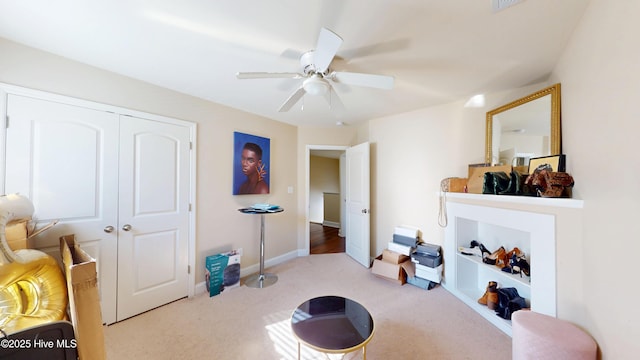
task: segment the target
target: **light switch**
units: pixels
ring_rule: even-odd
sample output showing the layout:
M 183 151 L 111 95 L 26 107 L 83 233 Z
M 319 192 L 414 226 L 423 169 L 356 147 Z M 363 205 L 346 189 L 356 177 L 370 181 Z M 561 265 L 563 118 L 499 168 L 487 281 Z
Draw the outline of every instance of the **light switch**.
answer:
M 293 186 L 288 186 L 287 191 L 289 194 L 292 194 L 294 189 Z

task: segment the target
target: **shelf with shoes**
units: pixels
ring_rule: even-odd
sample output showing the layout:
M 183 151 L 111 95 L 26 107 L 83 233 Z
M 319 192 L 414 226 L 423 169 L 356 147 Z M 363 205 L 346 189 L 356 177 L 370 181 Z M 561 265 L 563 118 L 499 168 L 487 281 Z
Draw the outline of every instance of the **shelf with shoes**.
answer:
M 552 316 L 556 316 L 555 251 L 555 219 L 552 215 L 459 203 L 447 203 L 447 211 L 449 222 L 445 232 L 444 258 L 446 265 L 443 286 L 493 324 L 511 336 L 511 322 L 501 318 L 487 306 L 477 302 L 485 292 L 489 282 L 496 281 L 498 288 L 515 288 L 520 296 L 524 298 L 532 310 Z M 504 264 L 509 264 L 506 254 L 517 247 L 529 264 L 529 276 L 502 271 Z M 500 250 L 504 255 L 498 266 L 483 262 L 482 252 L 473 251 L 472 240 L 480 244 L 489 252 Z
M 510 284 L 518 284 L 526 289 L 530 289 L 530 276 L 519 273 L 513 273 L 504 271 L 499 267 L 494 266 L 496 265 L 485 264 L 480 257 L 474 256 L 470 256 L 459 253 L 455 255 L 458 257 L 457 264 L 463 264 L 465 260 L 474 263 L 479 270 L 487 272 L 487 277 L 500 280 Z

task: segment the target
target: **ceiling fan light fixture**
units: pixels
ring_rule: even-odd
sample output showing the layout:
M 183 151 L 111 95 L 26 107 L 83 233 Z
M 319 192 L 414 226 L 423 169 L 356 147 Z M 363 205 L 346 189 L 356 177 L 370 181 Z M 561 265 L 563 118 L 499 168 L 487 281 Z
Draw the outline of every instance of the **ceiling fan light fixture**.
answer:
M 313 75 L 304 81 L 303 86 L 304 89 L 308 94 L 316 96 L 317 95 L 323 95 L 327 93 L 330 89 L 330 85 L 327 80 L 326 80 L 319 75 Z

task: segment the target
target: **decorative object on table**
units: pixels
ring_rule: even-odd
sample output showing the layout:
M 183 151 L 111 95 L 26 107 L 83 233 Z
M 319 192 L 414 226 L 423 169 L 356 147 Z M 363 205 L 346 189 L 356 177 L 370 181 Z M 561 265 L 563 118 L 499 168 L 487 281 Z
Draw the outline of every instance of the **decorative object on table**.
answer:
M 34 206 L 28 198 L 18 194 L 0 195 L 0 329 L 9 334 L 34 326 L 60 320 L 66 320 L 66 312 L 68 300 L 65 278 L 57 261 L 51 256 L 41 251 L 33 249 L 22 249 L 14 251 L 9 246 L 5 232 L 6 227 L 16 221 L 30 220 L 34 212 Z
M 234 132 L 234 152 L 233 175 L 233 195 L 252 194 L 268 194 L 270 187 L 270 139 L 262 137 L 238 132 Z
M 541 165 L 548 164 L 550 167 L 550 171 L 559 172 L 564 172 L 566 169 L 566 157 L 563 153 L 558 155 L 546 156 L 543 157 L 531 158 L 529 162 L 529 174 L 530 174 Z

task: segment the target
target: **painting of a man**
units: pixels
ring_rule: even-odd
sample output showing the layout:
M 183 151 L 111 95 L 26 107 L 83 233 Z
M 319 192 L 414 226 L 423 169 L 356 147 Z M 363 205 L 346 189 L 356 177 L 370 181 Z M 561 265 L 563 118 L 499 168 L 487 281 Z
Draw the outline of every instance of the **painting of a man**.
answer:
M 234 182 L 234 195 L 251 194 L 269 194 L 269 175 L 267 167 L 269 160 L 269 151 L 270 139 L 236 132 L 234 134 L 235 141 Z

